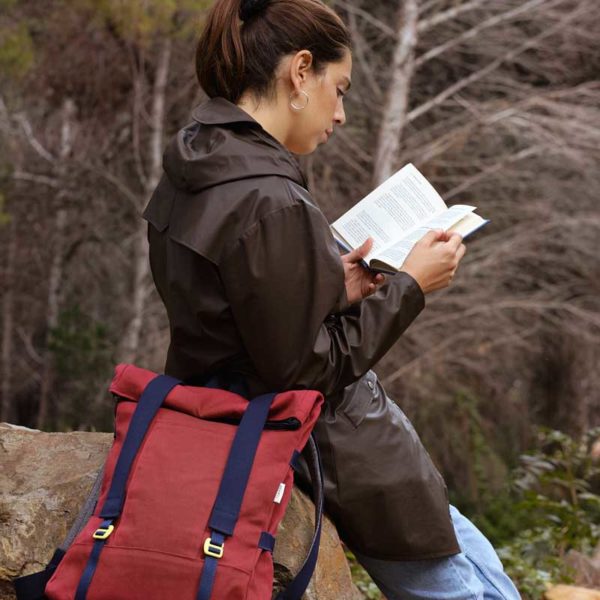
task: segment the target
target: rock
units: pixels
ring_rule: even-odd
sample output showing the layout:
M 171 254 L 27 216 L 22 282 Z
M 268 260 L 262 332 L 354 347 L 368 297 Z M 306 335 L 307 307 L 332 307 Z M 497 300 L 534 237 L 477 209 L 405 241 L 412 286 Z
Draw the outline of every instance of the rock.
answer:
M 556 585 L 547 590 L 544 596 L 545 600 L 600 600 L 600 591 L 586 588 L 566 585 Z
M 565 558 L 565 562 L 573 571 L 574 584 L 590 588 L 600 589 L 600 553 L 597 552 L 595 557 L 592 558 L 571 549 L 567 554 Z
M 112 434 L 79 432 L 66 434 L 46 433 L 0 423 L 0 460 L 3 466 L 0 478 L 0 581 L 10 579 L 23 574 L 37 571 L 44 567 L 56 547 L 64 538 L 91 486 L 112 442 Z
M 274 555 L 276 581 L 273 592 L 279 592 L 299 569 L 306 555 L 313 533 L 315 507 L 309 497 L 295 488 L 284 518 L 279 528 L 277 542 Z M 314 575 L 304 596 L 305 600 L 362 600 L 363 596 L 351 582 L 349 567 L 336 530 L 330 520 L 325 518 L 323 523 L 319 555 Z
M 112 443 L 113 434 L 80 432 L 68 433 L 47 433 L 6 424 L 0 424 L 0 461 L 2 465 L 0 476 L 0 600 L 15 599 L 10 581 L 18 576 L 41 570 L 50 558 L 56 546 L 61 543 L 78 512 Z M 276 573 L 275 591 L 297 571 L 304 558 L 312 535 L 314 519 L 314 507 L 310 499 L 298 490 L 294 490 L 286 515 L 280 527 L 274 556 Z M 349 568 L 336 530 L 329 520 L 324 519 L 320 551 L 315 574 L 305 595 L 305 600 L 359 600 L 362 596 L 351 580 Z

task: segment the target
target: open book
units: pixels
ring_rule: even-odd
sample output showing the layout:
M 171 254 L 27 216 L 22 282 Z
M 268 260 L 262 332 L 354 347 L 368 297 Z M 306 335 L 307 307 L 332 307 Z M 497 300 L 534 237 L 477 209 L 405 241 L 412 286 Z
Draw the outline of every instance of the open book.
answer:
M 365 258 L 366 266 L 375 271 L 394 273 L 398 271 L 412 248 L 430 229 L 440 229 L 461 234 L 465 238 L 489 222 L 474 213 L 476 207 L 464 205 L 454 205 L 449 208 L 425 177 L 411 164 L 407 164 L 365 197 L 330 226 L 334 236 L 340 246 L 347 251 L 357 248 L 370 236 L 374 242 L 371 252 Z

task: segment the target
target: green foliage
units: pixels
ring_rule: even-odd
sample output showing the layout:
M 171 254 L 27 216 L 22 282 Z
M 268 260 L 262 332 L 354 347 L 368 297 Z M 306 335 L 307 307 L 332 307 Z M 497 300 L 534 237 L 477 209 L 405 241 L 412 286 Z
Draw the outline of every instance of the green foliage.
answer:
M 0 190 L 0 227 L 7 225 L 11 220 L 10 214 L 6 210 L 6 199 L 4 194 Z
M 82 313 L 79 307 L 76 306 L 65 310 L 60 315 L 58 325 L 52 330 L 49 347 L 55 358 L 55 365 L 59 374 L 72 377 L 76 377 L 95 372 L 100 364 L 106 359 L 106 353 L 109 348 L 106 328 L 102 324 L 94 322 L 90 317 Z
M 600 467 L 592 459 L 590 450 L 592 442 L 600 437 L 600 428 L 596 428 L 578 440 L 558 431 L 540 429 L 538 435 L 538 449 L 532 453 L 521 457 L 521 464 L 513 473 L 511 496 L 505 494 L 492 508 L 486 523 L 494 521 L 493 513 L 500 514 L 503 505 L 507 516 L 500 521 L 505 529 L 498 528 L 494 533 L 503 535 L 505 539 L 498 552 L 508 572 L 526 598 L 540 598 L 547 583 L 572 582 L 572 574 L 563 561 L 567 551 L 572 549 L 590 554 L 600 541 Z
M 14 78 L 19 79 L 26 75 L 34 63 L 34 49 L 32 40 L 27 27 L 23 22 L 16 25 L 0 25 L 0 71 L 1 75 L 0 80 L 7 78 Z
M 497 490 L 497 480 L 504 480 L 507 470 L 505 465 L 494 446 L 494 440 L 486 426 L 485 420 L 481 413 L 478 399 L 466 389 L 455 395 L 455 409 L 457 418 L 467 425 L 466 432 L 464 425 L 456 428 L 454 435 L 459 438 L 458 442 L 466 446 L 465 453 L 467 460 L 465 466 L 469 469 L 470 495 L 466 502 L 472 503 L 479 509 L 487 504 L 495 497 Z
M 346 550 L 345 554 L 349 564 L 353 583 L 354 583 L 366 599 L 371 600 L 381 600 L 383 596 L 378 588 L 364 569 L 357 561 L 352 551 Z
M 213 2 L 209 0 L 147 0 L 143 2 L 123 2 L 119 0 L 78 0 L 79 5 L 92 10 L 98 18 L 111 24 L 124 39 L 133 40 L 141 44 L 147 43 L 157 35 L 189 34 L 196 31 L 199 15 L 203 11 Z
M 14 7 L 17 3 L 18 0 L 0 0 L 0 9 L 4 11 Z
M 51 331 L 49 349 L 53 355 L 56 373 L 63 384 L 59 393 L 60 399 L 56 425 L 59 430 L 79 428 L 83 416 L 94 417 L 93 421 L 103 428 L 110 427 L 110 414 L 91 415 L 90 404 L 97 389 L 101 389 L 107 374 L 111 372 L 113 342 L 110 338 L 107 327 L 82 312 L 78 305 L 65 310 L 60 314 L 57 326 Z

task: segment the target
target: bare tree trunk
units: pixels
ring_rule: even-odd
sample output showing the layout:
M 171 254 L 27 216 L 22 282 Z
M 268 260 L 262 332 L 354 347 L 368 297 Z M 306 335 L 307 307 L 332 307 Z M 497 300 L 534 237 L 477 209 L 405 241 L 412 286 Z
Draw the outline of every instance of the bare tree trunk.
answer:
M 13 216 L 9 224 L 7 255 L 6 259 L 4 283 L 4 291 L 2 307 L 2 352 L 1 387 L 2 399 L 0 409 L 0 421 L 7 422 L 11 420 L 11 391 L 13 356 L 14 306 L 14 266 L 16 254 L 16 224 Z
M 398 15 L 397 39 L 394 51 L 391 72 L 391 82 L 387 92 L 387 98 L 382 112 L 382 116 L 378 139 L 373 172 L 373 185 L 378 185 L 386 179 L 393 173 L 395 160 L 398 154 L 402 132 L 406 123 L 411 79 L 414 71 L 414 53 L 417 40 L 417 33 L 418 11 L 417 0 L 406 0 L 401 3 Z
M 53 356 L 49 349 L 52 333 L 58 324 L 58 320 L 60 308 L 60 287 L 63 277 L 63 263 L 67 217 L 67 212 L 64 207 L 57 211 L 54 223 L 54 252 L 49 273 L 49 282 L 46 323 L 47 327 L 46 340 L 40 394 L 40 400 L 37 418 L 37 429 L 43 428 L 47 418 L 49 405 L 49 399 L 53 381 Z
M 36 425 L 38 429 L 43 428 L 47 420 L 50 401 L 50 396 L 53 380 L 54 367 L 52 354 L 49 349 L 52 333 L 58 324 L 60 309 L 60 289 L 63 278 L 65 241 L 68 217 L 67 209 L 64 205 L 64 191 L 60 190 L 57 195 L 58 207 L 55 218 L 53 231 L 54 245 L 49 275 L 46 324 L 47 328 L 38 412 Z M 61 141 L 58 165 L 59 177 L 59 182 L 64 182 L 66 175 L 65 162 L 72 150 L 74 133 L 73 128 L 73 122 L 75 114 L 75 105 L 72 99 L 67 98 L 63 105 L 63 120 L 61 134 Z
M 131 310 L 131 318 L 122 339 L 121 350 L 119 354 L 121 362 L 132 362 L 136 360 L 141 333 L 144 321 L 144 312 L 148 290 L 149 266 L 146 235 L 147 225 L 140 217 L 133 243 L 133 284 Z M 168 77 L 171 53 L 171 39 L 164 39 L 156 71 L 152 97 L 152 108 L 150 116 L 150 168 L 144 182 L 144 195 L 143 200 L 145 203 L 158 183 L 162 172 L 162 150 L 164 134 L 165 106 L 166 85 Z

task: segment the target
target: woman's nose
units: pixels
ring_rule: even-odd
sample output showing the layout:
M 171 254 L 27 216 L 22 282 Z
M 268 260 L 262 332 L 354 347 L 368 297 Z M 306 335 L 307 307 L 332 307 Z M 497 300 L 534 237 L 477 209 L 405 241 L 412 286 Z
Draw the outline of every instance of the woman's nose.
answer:
M 343 103 L 339 102 L 338 106 L 334 115 L 334 121 L 340 125 L 344 125 L 346 121 L 346 117 L 344 107 L 343 108 Z

